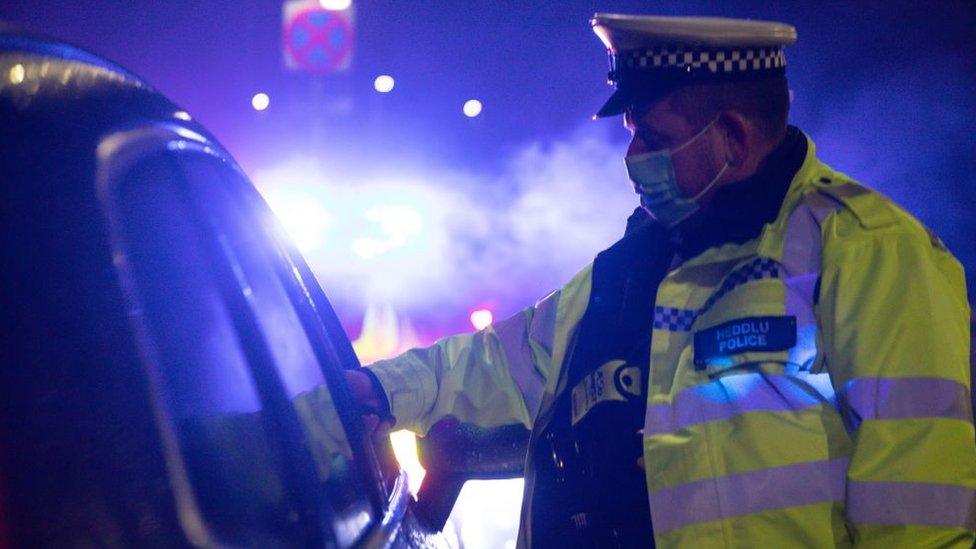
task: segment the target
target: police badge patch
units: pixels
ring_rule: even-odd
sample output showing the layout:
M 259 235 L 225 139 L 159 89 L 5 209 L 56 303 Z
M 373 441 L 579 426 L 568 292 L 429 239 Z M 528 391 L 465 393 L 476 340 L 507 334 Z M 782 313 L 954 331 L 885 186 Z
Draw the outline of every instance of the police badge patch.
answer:
M 737 319 L 694 333 L 694 352 L 696 369 L 702 369 L 712 360 L 744 352 L 774 352 L 787 350 L 794 346 L 797 340 L 796 318 L 792 316 L 764 316 Z

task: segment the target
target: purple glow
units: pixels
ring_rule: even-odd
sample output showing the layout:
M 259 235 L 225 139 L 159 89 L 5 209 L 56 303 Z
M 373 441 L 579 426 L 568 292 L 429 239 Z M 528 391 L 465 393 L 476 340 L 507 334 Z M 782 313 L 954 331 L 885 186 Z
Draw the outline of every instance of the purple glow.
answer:
M 406 183 L 426 200 L 424 235 L 398 248 L 405 257 L 424 247 L 421 261 L 397 274 L 397 300 L 422 331 L 437 334 L 468 329 L 467 313 L 479 303 L 492 300 L 500 317 L 510 314 L 560 285 L 619 233 L 633 203 L 621 163 L 627 137 L 618 120 L 588 121 L 607 95 L 605 51 L 586 23 L 594 10 L 780 19 L 797 25 L 800 41 L 787 52 L 793 99 L 793 120 L 813 137 L 824 160 L 892 197 L 934 229 L 968 268 L 971 295 L 976 289 L 976 218 L 968 213 L 976 203 L 976 173 L 971 136 L 976 133 L 976 70 L 973 63 L 975 12 L 965 3 L 948 3 L 935 10 L 916 2 L 865 2 L 832 5 L 739 0 L 716 7 L 713 3 L 612 1 L 599 5 L 573 0 L 554 8 L 547 3 L 486 3 L 464 11 L 436 2 L 356 2 L 353 64 L 339 75 L 315 75 L 287 70 L 282 64 L 282 3 L 228 0 L 201 3 L 80 0 L 67 9 L 52 0 L 9 0 L 0 7 L 0 20 L 76 43 L 116 61 L 140 74 L 217 135 L 253 178 L 314 163 L 306 181 L 314 193 L 346 193 L 331 205 L 343 207 L 356 187 Z M 324 255 L 347 228 L 331 214 L 321 216 L 322 234 L 309 257 L 349 326 L 360 322 L 363 301 L 349 268 L 332 265 L 345 259 Z M 386 227 L 361 220 L 361 252 L 398 269 L 408 263 L 393 263 Z M 468 119 L 457 111 L 472 96 L 490 106 L 490 115 Z M 396 74 L 396 93 L 377 94 L 373 82 L 379 74 Z M 259 89 L 273 99 L 270 109 L 255 113 L 249 101 Z

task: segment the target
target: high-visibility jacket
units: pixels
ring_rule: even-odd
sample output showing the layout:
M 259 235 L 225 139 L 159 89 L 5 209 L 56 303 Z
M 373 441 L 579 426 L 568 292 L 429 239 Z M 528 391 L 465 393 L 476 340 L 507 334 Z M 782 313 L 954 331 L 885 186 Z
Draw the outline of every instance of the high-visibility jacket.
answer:
M 891 202 L 819 161 L 810 141 L 805 159 L 793 179 L 777 218 L 750 242 L 713 247 L 672 269 L 657 288 L 644 438 L 644 460 L 655 541 L 659 547 L 784 547 L 788 546 L 971 547 L 976 537 L 976 448 L 969 388 L 969 314 L 963 270 L 934 234 Z M 529 455 L 557 400 L 567 389 L 563 370 L 568 348 L 588 302 L 591 270 L 588 266 L 561 289 L 521 313 L 474 334 L 455 336 L 370 366 L 383 387 L 399 425 L 422 433 L 446 415 L 487 428 L 520 422 L 533 430 Z M 520 545 L 530 546 L 533 470 L 527 463 Z

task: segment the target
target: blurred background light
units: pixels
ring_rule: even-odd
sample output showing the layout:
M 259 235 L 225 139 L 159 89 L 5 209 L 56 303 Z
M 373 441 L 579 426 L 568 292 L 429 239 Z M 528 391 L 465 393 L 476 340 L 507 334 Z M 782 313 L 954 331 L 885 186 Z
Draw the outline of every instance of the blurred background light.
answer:
M 410 431 L 404 430 L 401 430 L 391 433 L 390 438 L 394 453 L 402 469 L 407 472 L 408 478 L 408 490 L 416 497 L 425 476 L 426 472 L 419 460 L 416 444 L 416 435 Z
M 270 191 L 264 193 L 264 197 L 296 245 L 303 254 L 308 254 L 320 251 L 327 242 L 329 229 L 332 221 L 326 205 L 316 196 L 292 189 L 279 189 Z
M 512 527 L 512 517 L 518 515 L 521 505 L 524 482 L 521 478 L 484 481 L 469 481 L 463 486 L 451 518 L 452 525 L 457 532 L 458 546 L 464 549 L 515 549 L 516 545 L 517 529 Z
M 263 111 L 267 109 L 270 103 L 270 99 L 267 94 L 262 92 L 254 95 L 251 100 L 251 104 L 254 110 L 259 111 Z
M 352 0 L 319 0 L 319 4 L 323 9 L 335 11 L 340 11 L 345 10 L 351 7 Z
M 403 247 L 415 236 L 420 232 L 423 226 L 423 221 L 420 213 L 409 207 L 379 205 L 363 211 L 363 218 L 371 224 L 377 226 L 379 230 L 379 234 L 375 236 L 367 236 L 354 239 L 351 244 L 354 252 L 363 259 L 369 259 Z
M 481 330 L 489 326 L 493 321 L 493 315 L 491 311 L 487 309 L 479 309 L 472 312 L 469 318 L 472 325 L 476 330 Z
M 467 117 L 472 118 L 476 117 L 481 114 L 483 108 L 482 103 L 476 99 L 472 99 L 465 102 L 463 106 L 463 112 Z
M 17 63 L 12 66 L 9 71 L 9 78 L 11 83 L 15 85 L 20 84 L 24 81 L 25 77 L 25 68 L 23 64 Z
M 392 76 L 386 75 L 379 75 L 374 81 L 374 88 L 377 92 L 384 93 L 388 93 L 394 89 L 395 82 Z

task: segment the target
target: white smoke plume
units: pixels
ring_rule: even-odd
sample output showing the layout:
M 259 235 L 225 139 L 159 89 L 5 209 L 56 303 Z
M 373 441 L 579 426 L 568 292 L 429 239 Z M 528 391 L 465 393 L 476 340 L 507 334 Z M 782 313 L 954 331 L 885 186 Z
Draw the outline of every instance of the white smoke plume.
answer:
M 490 307 L 498 317 L 509 315 L 562 285 L 598 253 L 622 235 L 626 219 L 637 203 L 623 167 L 624 131 L 611 132 L 606 125 L 588 124 L 564 139 L 528 144 L 507 161 L 501 175 L 488 177 L 416 162 L 409 165 L 379 165 L 367 173 L 355 174 L 317 159 L 297 158 L 272 169 L 255 172 L 253 179 L 300 246 L 305 245 L 305 257 L 332 301 L 363 310 L 370 303 L 388 303 L 405 316 L 443 322 L 451 318 L 465 318 L 472 308 Z

